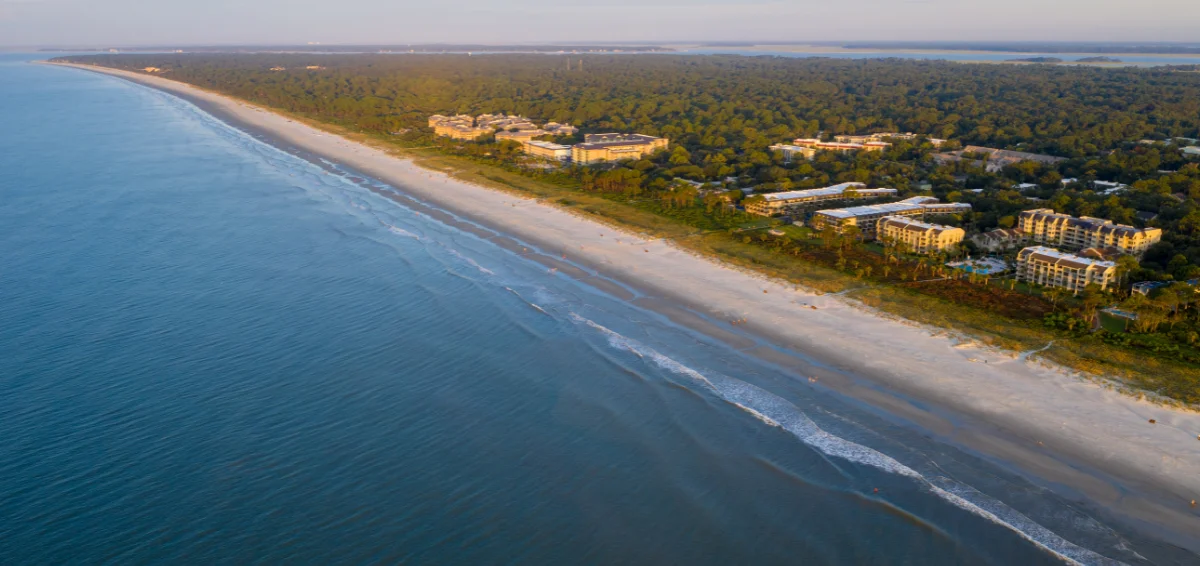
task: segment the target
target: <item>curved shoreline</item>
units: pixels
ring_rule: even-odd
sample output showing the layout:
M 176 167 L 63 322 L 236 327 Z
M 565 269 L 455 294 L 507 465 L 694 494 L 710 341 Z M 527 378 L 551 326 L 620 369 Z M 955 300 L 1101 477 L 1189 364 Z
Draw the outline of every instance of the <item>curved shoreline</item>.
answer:
M 635 302 L 676 322 L 796 374 L 819 377 L 820 386 L 879 409 L 896 420 L 1018 472 L 1073 499 L 1080 499 L 1155 537 L 1200 553 L 1200 516 L 1187 502 L 1200 496 L 1200 415 L 1139 401 L 1047 366 L 957 342 L 935 330 L 885 318 L 837 297 L 819 296 L 696 256 L 666 243 L 633 235 L 525 197 L 464 183 L 401 159 L 236 100 L 162 78 L 108 69 L 72 66 L 116 76 L 181 97 L 223 121 L 284 148 L 293 148 L 344 164 L 480 225 L 467 224 L 432 207 L 424 212 L 520 253 L 522 245 L 504 234 L 511 234 L 548 252 L 529 257 L 619 297 L 633 299 L 619 287 L 576 267 L 581 266 L 647 294 Z M 743 317 L 752 321 L 735 329 L 713 322 Z

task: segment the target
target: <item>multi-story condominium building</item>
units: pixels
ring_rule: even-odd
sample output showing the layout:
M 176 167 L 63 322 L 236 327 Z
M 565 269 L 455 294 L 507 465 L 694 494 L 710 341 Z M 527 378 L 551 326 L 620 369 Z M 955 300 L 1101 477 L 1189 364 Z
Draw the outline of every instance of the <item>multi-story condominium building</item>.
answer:
M 537 126 L 532 123 L 529 119 L 522 116 L 513 116 L 502 114 L 485 114 L 477 117 L 475 120 L 475 126 L 490 128 L 494 130 L 506 130 L 537 129 Z
M 577 128 L 568 124 L 562 124 L 554 122 L 548 122 L 541 128 L 555 135 L 573 135 L 578 132 Z
M 815 150 L 821 150 L 839 152 L 868 151 L 881 151 L 891 146 L 890 142 L 870 141 L 860 143 L 823 142 L 818 139 L 812 138 L 799 138 L 794 140 L 794 145 Z
M 877 236 L 878 221 L 886 216 L 914 217 L 923 217 L 927 214 L 941 214 L 966 212 L 971 210 L 971 205 L 967 203 L 956 203 L 942 204 L 934 197 L 913 197 L 899 202 L 817 211 L 809 222 L 812 227 L 819 230 L 829 226 L 833 227 L 840 232 L 851 226 L 857 226 L 863 239 L 873 239 Z
M 946 251 L 961 243 L 965 236 L 965 231 L 960 228 L 927 223 L 909 217 L 899 216 L 887 216 L 878 221 L 877 234 L 879 239 L 892 241 L 904 245 L 911 253 L 924 254 Z
M 632 134 L 606 133 L 608 134 L 585 134 L 585 142 L 572 147 L 572 159 L 578 164 L 588 164 L 615 161 L 638 158 L 668 147 L 669 140 L 646 135 Z
M 550 135 L 550 133 L 541 129 L 521 129 L 514 131 L 502 131 L 496 132 L 495 137 L 496 141 L 509 140 L 523 142 L 531 140 L 536 137 Z
M 450 124 L 470 127 L 474 125 L 474 118 L 467 115 L 458 115 L 450 117 L 436 114 L 429 117 L 428 122 L 430 128 L 434 128 L 440 124 Z
M 446 121 L 448 122 L 442 122 L 434 126 L 434 130 L 436 135 L 449 137 L 453 139 L 464 140 L 475 140 L 481 137 L 494 133 L 490 128 L 480 128 Z
M 1014 228 L 1012 229 L 998 229 L 983 233 L 974 235 L 971 239 L 976 245 L 980 249 L 990 252 L 997 252 L 1023 245 L 1027 240 L 1026 234 L 1019 229 Z
M 870 142 L 881 142 L 888 139 L 893 139 L 910 141 L 918 138 L 918 134 L 908 133 L 885 133 L 887 132 L 864 135 L 843 135 L 835 136 L 834 140 L 841 143 L 862 144 Z M 926 138 L 935 147 L 941 147 L 947 140 L 935 138 Z
M 1046 286 L 1063 288 L 1079 294 L 1088 284 L 1094 283 L 1105 289 L 1114 282 L 1116 275 L 1116 263 L 1109 261 L 1104 261 L 1080 257 L 1042 246 L 1026 247 L 1018 252 L 1016 275 L 1018 279 Z
M 815 156 L 816 150 L 810 147 L 804 147 L 795 145 L 783 144 L 776 144 L 769 147 L 773 151 L 778 151 L 782 153 L 786 162 L 790 162 L 794 160 L 797 155 L 805 159 L 810 159 Z
M 937 163 L 944 164 L 963 160 L 968 155 L 982 156 L 982 159 L 976 159 L 977 164 L 983 165 L 988 172 L 997 172 L 1010 165 L 1014 165 L 1023 161 L 1032 161 L 1045 164 L 1054 164 L 1065 160 L 1065 158 L 1046 155 L 976 146 L 968 146 L 962 150 L 936 154 L 932 155 Z
M 564 161 L 570 160 L 572 151 L 571 146 L 556 144 L 549 142 L 532 140 L 528 140 L 523 143 L 523 148 L 526 153 L 532 156 L 549 160 Z
M 746 205 L 746 211 L 750 213 L 765 216 L 774 216 L 798 211 L 814 203 L 859 198 L 870 198 L 895 195 L 898 191 L 888 188 L 868 189 L 864 183 L 850 182 L 823 188 L 762 194 L 764 200 Z
M 1162 239 L 1162 230 L 1158 228 L 1135 228 L 1131 226 L 1114 224 L 1110 220 L 1087 217 L 1074 217 L 1069 215 L 1056 213 L 1051 209 L 1026 210 L 1020 214 L 1018 227 L 1030 240 L 1034 242 L 1072 249 L 1095 248 L 1113 248 L 1121 253 L 1140 256 L 1148 248 Z

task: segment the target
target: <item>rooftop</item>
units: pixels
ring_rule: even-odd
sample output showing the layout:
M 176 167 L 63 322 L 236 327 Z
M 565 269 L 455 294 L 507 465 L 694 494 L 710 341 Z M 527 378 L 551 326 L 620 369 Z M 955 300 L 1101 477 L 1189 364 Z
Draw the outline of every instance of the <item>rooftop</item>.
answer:
M 957 229 L 955 227 L 925 222 L 910 217 L 894 216 L 889 216 L 881 220 L 894 225 L 901 225 L 907 228 L 926 230 L 933 230 L 940 231 Z
M 1083 257 L 1042 246 L 1033 246 L 1022 249 L 1017 256 L 1022 257 L 1030 257 L 1059 265 L 1065 265 L 1069 267 L 1081 269 L 1093 266 L 1104 268 L 1116 267 L 1115 262 L 1097 260 Z
M 895 212 L 906 212 L 922 208 L 926 202 L 914 202 L 920 199 L 930 199 L 933 197 L 914 197 L 900 202 L 851 207 L 818 211 L 818 214 L 839 218 L 850 218 L 860 216 L 878 214 L 885 214 Z
M 777 193 L 763 194 L 763 197 L 770 201 L 775 201 L 843 194 L 848 190 L 853 190 L 860 193 L 877 194 L 893 194 L 897 192 L 895 189 L 867 189 L 865 184 L 856 182 L 848 182 L 823 188 L 782 192 Z
M 525 142 L 529 145 L 549 150 L 567 150 L 571 149 L 570 146 L 558 144 L 550 142 L 534 140 Z

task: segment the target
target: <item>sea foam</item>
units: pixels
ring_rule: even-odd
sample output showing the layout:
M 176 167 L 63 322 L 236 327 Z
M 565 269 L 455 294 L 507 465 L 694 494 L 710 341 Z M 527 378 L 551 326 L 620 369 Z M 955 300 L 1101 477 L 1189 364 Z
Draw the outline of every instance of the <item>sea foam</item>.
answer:
M 964 484 L 942 476 L 928 478 L 912 468 L 876 450 L 834 435 L 822 429 L 795 405 L 780 397 L 746 382 L 717 373 L 704 374 L 636 341 L 572 312 L 571 319 L 603 333 L 612 347 L 629 352 L 663 369 L 695 381 L 723 400 L 734 405 L 765 423 L 785 430 L 804 443 L 827 455 L 913 479 L 925 490 L 958 507 L 1012 531 L 1035 545 L 1069 563 L 1085 565 L 1117 565 L 1123 563 L 1075 545 L 1014 509 Z

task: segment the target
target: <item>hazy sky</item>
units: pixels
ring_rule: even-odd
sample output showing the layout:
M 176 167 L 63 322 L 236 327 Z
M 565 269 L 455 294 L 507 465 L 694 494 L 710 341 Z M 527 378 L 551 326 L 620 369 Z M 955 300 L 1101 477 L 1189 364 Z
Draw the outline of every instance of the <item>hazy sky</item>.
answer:
M 1193 0 L 507 0 L 0 0 L 0 46 L 274 43 L 409 43 L 442 42 L 520 43 L 618 41 L 770 40 L 776 41 L 896 39 L 913 40 L 987 40 L 1200 41 L 1200 3 Z

